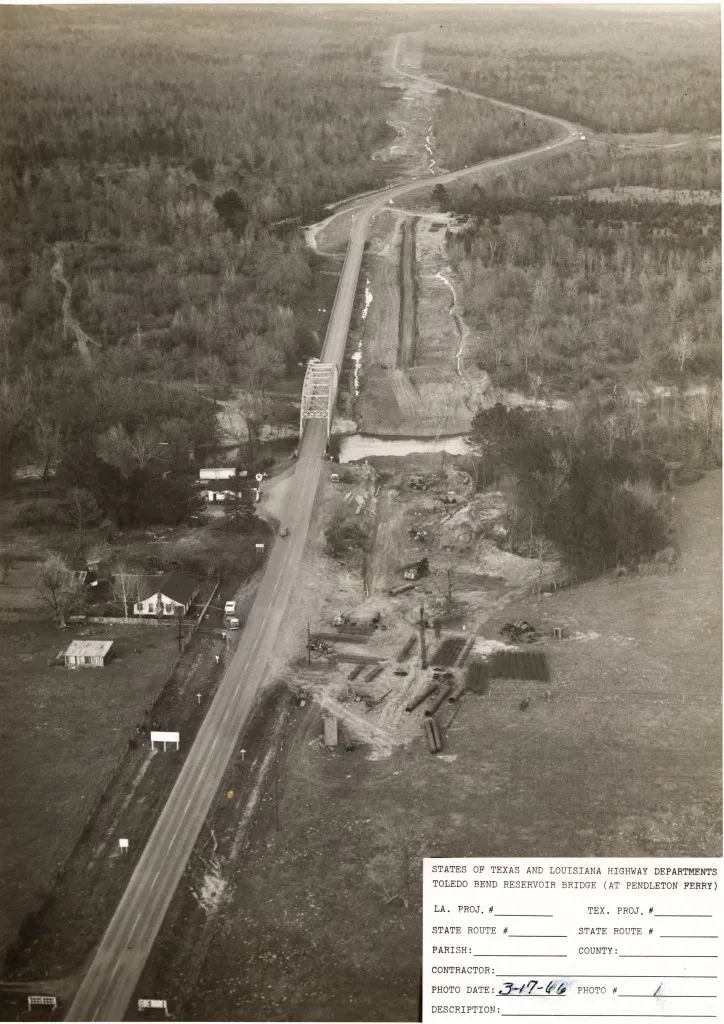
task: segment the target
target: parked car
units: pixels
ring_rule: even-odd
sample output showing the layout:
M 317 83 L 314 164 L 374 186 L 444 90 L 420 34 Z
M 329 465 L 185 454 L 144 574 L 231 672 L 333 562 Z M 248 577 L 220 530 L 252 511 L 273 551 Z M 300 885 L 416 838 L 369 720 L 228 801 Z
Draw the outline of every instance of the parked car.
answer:
M 224 614 L 226 617 L 235 615 L 236 609 L 236 604 L 235 600 L 226 601 L 224 608 Z

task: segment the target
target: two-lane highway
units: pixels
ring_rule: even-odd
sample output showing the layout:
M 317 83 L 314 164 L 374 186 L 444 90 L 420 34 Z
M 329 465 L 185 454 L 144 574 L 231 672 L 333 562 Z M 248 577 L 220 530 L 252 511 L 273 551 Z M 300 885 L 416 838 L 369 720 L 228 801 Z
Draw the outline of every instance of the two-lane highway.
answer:
M 313 420 L 305 431 L 294 479 L 294 490 L 287 519 L 289 536 L 275 544 L 240 642 L 167 802 L 141 856 L 66 1019 L 121 1021 L 164 917 L 244 725 L 252 709 L 260 683 L 276 643 L 291 594 L 291 583 L 297 576 L 323 462 L 320 456 L 326 445 L 326 423 Z
M 73 1021 L 122 1020 L 174 893 L 264 679 L 298 575 L 322 467 L 327 438 L 325 421 L 315 420 L 307 423 L 289 496 L 289 537 L 275 541 L 252 609 L 237 648 L 167 802 L 138 861 L 124 893 L 91 962 L 66 1018 Z M 422 187 L 448 182 L 486 170 L 494 172 L 578 140 L 578 128 L 557 118 L 534 114 L 560 127 L 561 135 L 549 144 L 462 170 L 401 184 L 352 202 L 348 209 L 359 209 L 352 227 L 350 241 L 327 331 L 321 360 L 342 364 L 366 237 L 371 218 L 393 200 Z M 397 68 L 405 77 L 433 81 Z M 393 58 L 396 63 L 400 42 L 398 38 Z M 524 109 L 497 102 L 514 110 Z

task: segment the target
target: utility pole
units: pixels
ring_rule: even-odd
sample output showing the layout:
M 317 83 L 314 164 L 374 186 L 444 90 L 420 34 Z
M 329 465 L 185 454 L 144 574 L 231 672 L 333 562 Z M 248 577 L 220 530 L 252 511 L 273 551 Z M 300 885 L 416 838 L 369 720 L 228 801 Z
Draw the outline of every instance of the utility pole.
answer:
M 420 612 L 419 628 L 420 638 L 421 668 L 426 669 L 427 667 L 427 662 L 426 641 L 425 630 L 426 626 L 424 612 L 424 606 L 420 605 Z
M 308 667 L 311 667 L 311 639 L 310 626 L 308 622 L 307 627 L 307 639 L 308 661 Z
M 441 464 L 441 474 L 444 478 L 445 472 L 445 458 L 446 454 L 445 445 L 445 439 L 447 435 L 447 428 L 449 416 L 448 411 L 448 407 L 446 406 L 444 411 L 444 415 L 441 427 L 436 437 L 436 443 L 442 435 L 443 441 Z
M 278 763 L 277 763 L 275 775 L 275 831 L 279 832 L 280 828 L 279 823 L 279 786 Z

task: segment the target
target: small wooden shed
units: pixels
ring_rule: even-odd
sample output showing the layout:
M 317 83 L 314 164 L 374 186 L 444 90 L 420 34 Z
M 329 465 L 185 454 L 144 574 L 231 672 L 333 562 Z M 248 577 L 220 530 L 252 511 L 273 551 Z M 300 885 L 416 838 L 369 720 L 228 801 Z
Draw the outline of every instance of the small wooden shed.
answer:
M 338 745 L 338 723 L 336 718 L 327 716 L 323 716 L 324 736 L 324 746 L 335 747 Z
M 65 667 L 69 668 L 86 667 L 104 667 L 107 663 L 113 643 L 111 640 L 99 641 L 73 640 L 64 654 Z

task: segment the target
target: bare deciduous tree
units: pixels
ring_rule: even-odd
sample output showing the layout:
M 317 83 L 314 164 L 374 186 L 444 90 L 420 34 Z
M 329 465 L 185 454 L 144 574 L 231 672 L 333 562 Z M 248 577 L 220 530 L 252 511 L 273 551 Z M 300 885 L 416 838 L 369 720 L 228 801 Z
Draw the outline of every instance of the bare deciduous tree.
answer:
M 70 567 L 64 557 L 57 553 L 49 553 L 36 574 L 36 591 L 41 598 L 50 608 L 54 618 L 58 620 L 61 627 L 65 628 L 67 615 L 82 609 L 85 602 L 85 589 L 82 582 Z
M 128 477 L 130 463 L 143 470 L 164 448 L 158 431 L 149 427 L 140 427 L 131 435 L 121 423 L 113 425 L 99 437 L 97 445 L 98 454 L 105 461 L 119 469 L 124 477 Z
M 120 424 L 114 424 L 98 438 L 96 448 L 99 456 L 106 462 L 116 467 L 125 478 L 129 475 L 128 452 L 128 431 Z
M 609 459 L 612 458 L 616 442 L 620 436 L 621 430 L 617 417 L 614 415 L 609 417 L 604 421 L 603 428 L 603 432 L 605 439 Z
M 47 480 L 51 471 L 61 459 L 63 452 L 63 435 L 59 424 L 41 416 L 35 423 L 33 433 L 35 445 L 43 465 L 42 480 Z
M 144 469 L 152 459 L 159 454 L 163 447 L 159 433 L 151 428 L 141 427 L 128 437 L 127 447 L 128 453 L 139 469 Z
M 115 598 L 124 605 L 124 615 L 128 618 L 128 605 L 137 590 L 137 584 L 138 578 L 137 573 L 131 570 L 122 562 L 116 569 L 113 575 L 112 584 L 112 591 Z
M 690 332 L 686 330 L 681 330 L 676 337 L 672 345 L 672 351 L 676 358 L 678 363 L 680 372 L 683 373 L 685 365 L 695 355 L 695 346 Z
M 565 444 L 567 457 L 569 462 L 572 460 L 576 445 L 581 435 L 583 426 L 583 417 L 581 408 L 576 404 L 571 404 L 562 411 L 559 420 L 559 428 Z
M 706 385 L 692 394 L 690 402 L 692 419 L 695 425 L 701 432 L 707 449 L 713 446 L 721 446 L 722 406 L 721 383 L 710 386 Z
M 80 487 L 71 487 L 66 494 L 64 514 L 68 521 L 78 530 L 78 554 L 82 554 L 84 543 L 84 533 L 85 529 L 95 524 L 99 521 L 101 513 L 95 498 L 87 489 Z

